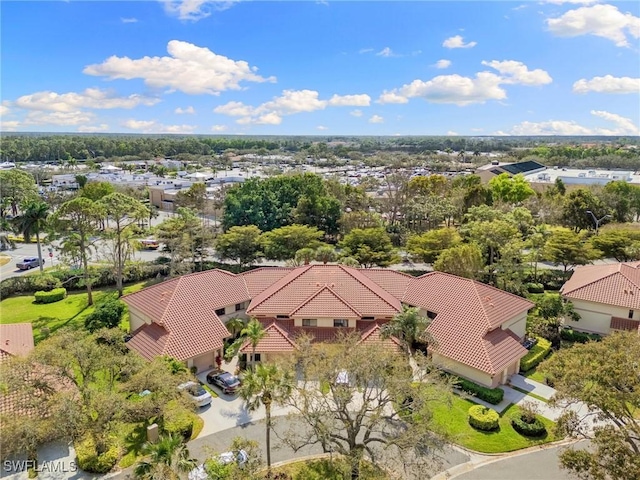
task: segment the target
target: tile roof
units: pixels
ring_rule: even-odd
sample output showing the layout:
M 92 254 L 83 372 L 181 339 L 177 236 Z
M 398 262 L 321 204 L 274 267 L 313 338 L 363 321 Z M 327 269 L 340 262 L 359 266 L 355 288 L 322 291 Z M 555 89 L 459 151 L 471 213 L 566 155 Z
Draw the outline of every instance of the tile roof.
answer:
M 34 340 L 32 327 L 31 323 L 15 323 L 13 324 L 4 324 L 0 325 L 0 349 L 10 355 L 17 356 L 25 356 L 34 349 Z
M 632 309 L 640 309 L 640 262 L 630 262 L 605 265 L 593 265 L 577 267 L 572 276 L 562 287 L 561 292 L 564 297 L 571 299 L 577 299 Z
M 150 324 L 145 324 L 133 332 L 131 338 L 127 343 L 128 347 L 138 352 L 144 359 L 151 360 L 155 357 L 166 353 L 165 349 L 169 335 L 166 329 L 162 326 L 154 322 Z
M 638 332 L 640 335 L 640 321 L 626 318 L 618 317 L 611 317 L 610 326 L 611 330 L 617 330 Z
M 400 301 L 358 270 L 340 265 L 309 265 L 295 269 L 252 299 L 247 312 L 252 315 L 265 315 L 270 316 L 292 311 L 300 307 L 303 302 L 313 298 L 313 294 L 318 292 L 327 286 L 354 310 L 358 312 L 363 316 L 386 316 L 390 317 L 403 310 Z
M 476 281 L 459 277 L 441 272 L 432 272 L 413 279 L 403 300 L 408 304 L 424 308 L 437 314 L 428 328 L 436 343 L 435 347 L 440 354 L 489 374 L 496 374 L 506 365 L 515 361 L 525 355 L 526 351 L 515 335 L 510 335 L 500 329 L 502 323 L 528 311 L 534 304 L 530 301 Z
M 288 332 L 284 330 L 274 322 L 273 322 L 264 329 L 266 334 L 258 343 L 256 347 L 256 352 L 267 353 L 290 352 L 297 348 L 297 346 L 291 338 Z M 240 350 L 241 353 L 251 353 L 253 349 L 250 342 L 248 341 L 243 344 Z
M 505 362 L 509 363 L 527 353 L 514 335 L 495 331 L 503 323 L 533 307 L 532 302 L 478 282 L 439 272 L 433 272 L 416 278 L 390 270 L 380 269 L 357 269 L 340 265 L 316 265 L 293 268 L 260 268 L 238 275 L 219 270 L 213 270 L 183 276 L 123 297 L 126 303 L 142 311 L 168 332 L 166 336 L 155 330 L 134 332 L 134 337 L 139 336 L 132 345 L 146 356 L 158 350 L 182 360 L 220 347 L 224 338 L 230 333 L 214 313 L 215 309 L 249 300 L 248 315 L 260 315 L 265 326 L 269 328 L 277 315 L 293 315 L 297 318 L 357 318 L 356 328 L 310 327 L 295 327 L 292 319 L 278 319 L 270 331 L 274 338 L 273 342 L 294 341 L 296 336 L 304 332 L 313 336 L 315 341 L 334 340 L 340 332 L 367 331 L 371 324 L 360 317 L 390 318 L 402 310 L 402 303 L 418 306 L 438 314 L 428 329 L 436 340 L 441 354 L 485 372 L 497 373 Z M 379 334 L 372 330 L 367 337 L 374 338 Z M 151 347 L 150 342 L 159 343 Z
M 357 344 L 364 344 L 368 346 L 372 345 L 375 346 L 381 346 L 386 349 L 394 350 L 396 351 L 403 348 L 402 342 L 392 335 L 388 338 L 383 338 L 381 335 L 381 327 L 379 323 L 375 323 L 361 333 L 361 339 Z

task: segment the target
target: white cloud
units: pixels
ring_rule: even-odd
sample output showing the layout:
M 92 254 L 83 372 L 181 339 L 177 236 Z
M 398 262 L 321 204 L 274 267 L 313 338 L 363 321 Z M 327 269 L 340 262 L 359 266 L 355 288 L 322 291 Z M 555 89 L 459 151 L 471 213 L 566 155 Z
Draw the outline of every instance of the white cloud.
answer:
M 590 92 L 617 94 L 640 93 L 640 78 L 622 77 L 614 77 L 611 75 L 606 75 L 603 77 L 595 77 L 590 80 L 584 79 L 580 79 L 573 84 L 573 93 L 584 94 Z
M 378 115 L 373 115 L 373 116 L 369 118 L 369 123 L 380 124 L 384 122 L 384 118 Z
M 138 130 L 144 133 L 166 133 L 179 134 L 192 133 L 198 126 L 190 125 L 165 125 L 154 120 L 145 121 L 141 120 L 129 119 L 122 123 L 122 126 L 134 130 Z
M 463 37 L 459 35 L 456 35 L 445 40 L 442 45 L 446 48 L 454 49 L 457 48 L 472 48 L 477 45 L 477 42 L 473 41 L 465 43 Z
M 371 100 L 370 96 L 366 94 L 352 95 L 346 95 L 342 96 L 334 94 L 328 102 L 328 105 L 333 106 L 369 106 Z
M 328 128 L 328 127 L 321 125 L 319 125 L 315 128 L 318 130 L 324 131 L 329 129 Z
M 164 5 L 165 10 L 169 15 L 174 16 L 181 20 L 194 21 L 194 22 L 210 16 L 213 10 L 223 11 L 229 8 L 239 1 L 237 0 L 218 1 L 212 0 L 160 0 Z
M 457 132 L 453 131 L 449 130 L 451 131 L 447 131 L 446 135 L 449 136 L 458 136 L 459 134 Z
M 98 125 L 91 125 L 79 126 L 77 130 L 78 132 L 83 133 L 104 132 L 109 130 L 109 126 L 106 124 L 102 124 Z
M 179 107 L 175 109 L 174 113 L 179 114 L 195 114 L 196 112 L 193 106 L 189 106 L 185 108 L 183 108 Z
M 36 110 L 62 112 L 70 112 L 78 110 L 79 108 L 110 109 L 116 108 L 131 109 L 140 105 L 151 106 L 157 104 L 160 100 L 156 98 L 145 97 L 141 95 L 135 94 L 125 97 L 119 97 L 108 91 L 95 88 L 89 88 L 80 93 L 72 92 L 61 94 L 55 92 L 45 91 L 19 97 L 14 103 L 16 107 L 32 110 Z
M 211 127 L 211 131 L 216 132 L 222 132 L 227 130 L 229 128 L 225 125 L 223 125 L 217 124 L 219 125 L 214 125 Z
M 564 13 L 561 17 L 546 19 L 549 30 L 555 35 L 565 37 L 572 37 L 586 35 L 592 35 L 602 37 L 610 40 L 620 47 L 626 47 L 630 46 L 627 36 L 628 34 L 635 38 L 640 38 L 640 18 L 628 13 L 623 13 L 614 5 L 594 5 L 589 7 L 583 7 Z
M 6 105 L 0 105 L 0 115 L 2 115 L 3 116 L 8 114 L 10 110 Z
M 83 73 L 96 76 L 104 76 L 110 79 L 143 79 L 146 84 L 152 87 L 168 87 L 189 94 L 207 94 L 218 95 L 221 91 L 241 89 L 240 82 L 276 82 L 275 76 L 266 78 L 257 74 L 257 68 L 249 66 L 246 61 L 236 61 L 215 53 L 205 47 L 199 47 L 190 43 L 171 39 L 166 48 L 170 56 L 134 58 L 112 56 L 100 64 L 90 65 L 84 68 Z
M 363 113 L 361 110 L 357 109 L 352 111 L 351 110 L 350 115 L 351 115 L 355 117 L 360 117 L 364 114 Z
M 20 122 L 18 121 L 0 121 L 0 131 L 14 131 L 21 126 Z
M 395 91 L 387 91 L 385 90 L 380 96 L 376 103 L 387 104 L 403 104 L 409 101 L 407 97 L 399 94 Z
M 451 66 L 452 62 L 450 60 L 444 59 L 440 59 L 442 60 L 438 60 L 434 65 L 436 68 L 441 69 L 445 69 Z
M 548 73 L 541 69 L 529 70 L 524 63 L 516 61 L 498 61 L 494 60 L 490 62 L 484 61 L 480 63 L 495 69 L 503 76 L 503 83 L 508 84 L 518 84 L 530 86 L 535 86 L 548 84 L 552 82 L 552 79 Z
M 350 95 L 334 95 L 328 100 L 319 99 L 319 92 L 312 90 L 284 90 L 281 96 L 275 98 L 256 107 L 246 105 L 240 102 L 233 101 L 215 108 L 213 112 L 233 116 L 241 117 L 236 122 L 240 124 L 267 124 L 276 125 L 281 123 L 283 116 L 306 112 L 311 112 L 324 109 L 328 107 L 353 106 L 369 106 L 371 98 L 366 94 Z
M 55 125 L 60 126 L 75 125 L 79 125 L 91 123 L 94 119 L 94 113 L 79 111 L 55 111 L 47 113 L 43 113 L 42 111 L 32 111 L 27 114 L 23 123 L 25 125 Z
M 583 126 L 574 121 L 558 120 L 551 120 L 543 122 L 531 122 L 525 121 L 515 126 L 507 133 L 501 131 L 494 133 L 497 135 L 597 135 L 636 135 L 640 134 L 640 129 L 632 120 L 610 112 L 592 110 L 590 113 L 595 116 L 615 124 L 615 128 L 609 128 L 599 127 L 591 128 Z
M 374 51 L 374 49 L 372 48 L 362 48 L 364 49 L 360 49 L 358 53 L 361 54 L 370 53 Z
M 508 97 L 501 85 L 508 84 L 519 84 L 527 86 L 533 86 L 551 83 L 552 79 L 546 71 L 540 69 L 530 70 L 523 62 L 508 61 L 483 61 L 482 64 L 496 69 L 501 75 L 486 71 L 478 72 L 474 78 L 461 76 L 457 74 L 437 76 L 427 81 L 417 79 L 412 82 L 401 87 L 390 91 L 385 90 L 378 99 L 377 103 L 407 103 L 409 98 L 420 97 L 432 103 L 450 103 L 462 106 L 478 103 L 483 103 L 489 100 L 504 100 Z
M 122 23 L 128 24 L 129 23 L 137 23 L 139 19 L 131 17 L 129 18 L 122 18 L 120 19 Z
M 384 47 L 380 52 L 376 53 L 377 56 L 388 57 L 395 56 L 395 55 L 391 49 L 390 47 Z

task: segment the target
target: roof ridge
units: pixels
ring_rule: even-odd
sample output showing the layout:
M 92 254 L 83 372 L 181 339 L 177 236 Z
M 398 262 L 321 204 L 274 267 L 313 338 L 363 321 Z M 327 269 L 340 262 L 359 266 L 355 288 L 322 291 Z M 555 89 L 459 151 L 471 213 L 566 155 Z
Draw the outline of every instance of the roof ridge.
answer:
M 478 301 L 482 309 L 488 328 L 485 332 L 485 334 L 489 332 L 491 327 L 491 324 L 488 313 L 486 309 L 477 287 L 477 286 L 474 281 L 470 279 L 465 279 L 470 281 L 474 291 L 475 292 L 478 299 Z M 485 351 L 485 352 L 488 356 L 488 352 Z
M 253 298 L 251 304 L 256 299 L 256 304 L 250 309 L 252 310 L 260 305 L 298 278 L 304 273 L 306 273 L 311 267 L 311 265 L 306 265 L 308 266 L 299 267 L 292 270 L 290 274 L 286 275 L 272 284 Z M 274 288 L 273 292 L 269 293 L 266 296 L 265 294 L 270 288 Z M 259 298 L 262 296 L 263 298 Z M 282 283 L 279 285 L 277 284 Z
M 357 281 L 363 286 L 374 293 L 376 296 L 382 300 L 388 305 L 393 308 L 397 308 L 396 306 L 389 302 L 389 300 L 382 295 L 377 291 L 371 288 L 367 283 L 362 281 L 362 279 L 357 277 L 363 277 L 369 282 L 374 285 L 376 289 L 378 289 L 383 292 L 390 296 L 400 303 L 402 301 L 396 297 L 385 290 L 379 285 L 371 279 L 362 274 L 356 269 L 339 264 L 337 266 Z
M 640 289 L 640 285 L 635 282 L 635 280 L 631 279 L 627 274 L 627 273 L 622 271 L 622 267 L 623 265 L 628 268 L 635 269 L 633 270 L 637 269 L 628 265 L 620 263 L 620 269 L 619 273 L 626 279 L 635 287 Z
M 571 290 L 567 291 L 561 290 L 562 295 L 569 294 L 575 292 L 593 284 L 599 282 L 616 274 L 620 273 L 620 266 L 618 266 L 618 269 L 614 270 L 607 274 L 599 277 L 589 282 L 576 287 Z M 591 266 L 598 267 L 593 265 Z
M 357 310 L 348 302 L 336 292 L 327 284 L 326 284 L 304 300 L 288 314 L 292 317 L 297 311 L 301 309 L 305 306 L 324 291 L 327 290 L 357 315 L 361 317 L 361 313 Z

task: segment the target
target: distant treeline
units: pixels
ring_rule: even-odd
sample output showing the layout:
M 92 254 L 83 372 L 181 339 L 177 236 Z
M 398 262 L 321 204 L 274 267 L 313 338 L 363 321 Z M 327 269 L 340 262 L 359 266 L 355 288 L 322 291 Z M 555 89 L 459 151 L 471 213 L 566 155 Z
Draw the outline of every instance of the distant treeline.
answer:
M 367 155 L 379 152 L 395 152 L 413 154 L 432 155 L 439 151 L 484 153 L 493 152 L 507 153 L 519 159 L 532 154 L 553 164 L 567 165 L 574 161 L 606 156 L 616 159 L 623 158 L 640 162 L 638 152 L 621 147 L 640 144 L 638 137 L 625 138 L 621 137 L 357 137 L 263 136 L 222 137 L 214 136 L 124 135 L 31 134 L 4 134 L 0 141 L 0 157 L 3 161 L 26 162 L 38 162 L 93 159 L 98 161 L 113 158 L 136 157 L 144 161 L 156 157 L 175 157 L 181 154 L 208 156 L 229 152 L 244 153 L 252 151 L 259 154 L 290 153 L 306 151 L 311 155 L 319 156 L 328 153 L 345 158 L 351 151 Z

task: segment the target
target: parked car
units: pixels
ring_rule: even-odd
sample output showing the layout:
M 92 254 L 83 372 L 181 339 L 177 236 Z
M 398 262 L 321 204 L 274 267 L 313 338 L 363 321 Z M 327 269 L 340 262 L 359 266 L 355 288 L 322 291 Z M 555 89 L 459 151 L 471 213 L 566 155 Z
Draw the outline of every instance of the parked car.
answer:
M 200 384 L 196 382 L 191 381 L 185 383 L 178 386 L 178 389 L 187 393 L 198 407 L 202 407 L 211 404 L 212 400 L 211 394 L 206 391 Z
M 237 390 L 241 383 L 238 377 L 235 376 L 228 372 L 214 372 L 209 373 L 206 378 L 207 382 L 218 387 L 226 394 L 234 394 Z
M 244 450 L 239 450 L 235 452 L 231 451 L 222 453 L 215 458 L 220 463 L 226 465 L 235 462 L 241 467 L 247 463 L 248 459 L 248 453 Z M 204 464 L 201 464 L 189 472 L 188 476 L 188 480 L 206 480 L 209 478 L 205 470 Z
M 40 266 L 40 262 L 38 257 L 26 257 L 16 264 L 16 267 L 21 270 L 27 270 L 35 267 L 39 267 Z M 44 266 L 45 261 L 43 258 L 42 263 Z

